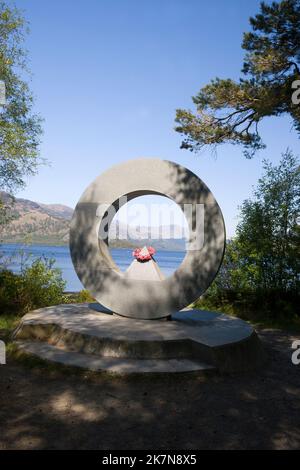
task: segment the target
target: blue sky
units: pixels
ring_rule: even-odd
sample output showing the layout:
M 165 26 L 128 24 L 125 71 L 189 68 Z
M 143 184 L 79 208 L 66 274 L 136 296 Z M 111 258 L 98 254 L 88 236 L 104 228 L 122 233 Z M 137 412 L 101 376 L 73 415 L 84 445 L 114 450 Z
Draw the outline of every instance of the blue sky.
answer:
M 50 162 L 39 170 L 39 174 L 29 180 L 27 188 L 16 195 L 45 203 L 63 203 L 74 207 L 84 189 L 99 174 L 110 166 L 131 158 L 156 157 L 181 163 L 199 175 L 213 192 L 223 210 L 228 236 L 233 235 L 238 213 L 237 206 L 249 196 L 261 173 L 263 157 L 278 163 L 281 153 L 288 147 L 299 154 L 299 141 L 288 117 L 267 119 L 260 128 L 267 148 L 250 161 L 244 158 L 240 147 L 229 145 L 220 147 L 215 159 L 208 150 L 198 155 L 180 149 L 180 137 L 173 129 L 176 108 L 193 108 L 191 98 L 206 83 L 217 76 L 224 78 L 238 78 L 242 64 L 243 52 L 241 48 L 242 32 L 249 30 L 248 17 L 258 12 L 259 1 L 253 0 L 216 0 L 212 2 L 202 0 L 72 0 L 18 0 L 14 3 L 22 9 L 30 24 L 30 33 L 26 42 L 33 74 L 31 85 L 36 99 L 36 109 L 45 120 L 41 155 Z

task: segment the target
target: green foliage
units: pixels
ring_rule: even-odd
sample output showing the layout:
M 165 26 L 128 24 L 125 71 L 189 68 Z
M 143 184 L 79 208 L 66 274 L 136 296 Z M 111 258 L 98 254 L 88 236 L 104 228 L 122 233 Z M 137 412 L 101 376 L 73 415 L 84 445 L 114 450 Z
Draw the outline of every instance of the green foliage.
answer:
M 277 289 L 285 291 L 297 290 L 299 286 L 300 258 L 299 256 L 300 240 L 299 226 L 297 222 L 300 204 L 300 172 L 298 160 L 288 151 L 283 155 L 279 166 L 273 166 L 268 162 L 264 162 L 265 175 L 259 180 L 253 199 L 246 200 L 243 204 L 241 210 L 241 220 L 237 228 L 237 237 L 239 244 L 239 252 L 244 262 L 243 270 L 246 271 L 249 286 L 264 289 Z
M 8 270 L 4 270 L 0 271 L 0 312 L 7 314 L 23 314 L 31 310 L 38 308 L 67 302 L 64 294 L 65 282 L 62 278 L 60 270 L 53 267 L 53 260 L 36 259 L 30 266 L 25 266 L 20 274 L 15 274 Z
M 17 320 L 14 316 L 5 314 L 1 314 L 0 317 L 0 332 L 1 334 L 3 329 L 4 330 L 11 330 L 16 326 Z M 2 338 L 2 334 L 1 335 L 1 340 Z
M 274 319 L 299 316 L 300 254 L 299 208 L 300 204 L 300 172 L 298 159 L 288 150 L 283 156 L 278 166 L 273 166 L 268 161 L 264 161 L 264 175 L 259 181 L 252 198 L 245 201 L 242 206 L 236 237 L 228 243 L 222 267 L 216 279 L 202 300 L 202 306 L 213 308 L 220 308 L 230 313 L 237 313 L 248 318 L 260 315 Z
M 94 299 L 89 291 L 85 289 L 82 290 L 78 292 L 70 293 L 67 294 L 67 303 L 84 303 L 95 302 L 95 299 Z
M 260 13 L 250 20 L 252 31 L 244 34 L 242 46 L 246 52 L 242 72 L 244 76 L 237 82 L 230 79 L 221 79 L 217 78 L 201 89 L 193 99 L 197 112 L 195 114 L 188 110 L 178 109 L 176 113 L 177 126 L 175 130 L 185 136 L 181 147 L 196 151 L 207 145 L 214 146 L 223 143 L 243 144 L 245 156 L 251 157 L 256 150 L 265 147 L 258 132 L 258 124 L 265 116 L 277 116 L 287 112 L 292 117 L 295 129 L 300 133 L 300 106 L 292 103 L 292 83 L 300 77 L 300 0 L 283 0 L 269 5 L 261 2 Z
M 0 189 L 11 192 L 20 187 L 24 186 L 24 177 L 35 173 L 37 168 L 39 153 L 38 149 L 41 132 L 40 118 L 32 113 L 33 98 L 28 85 L 23 78 L 27 71 L 26 64 L 27 60 L 25 51 L 23 47 L 24 34 L 26 30 L 25 20 L 17 9 L 8 7 L 5 2 L 0 1 L 0 80 L 4 80 L 6 87 L 6 105 L 0 111 Z
M 95 302 L 95 299 L 94 299 L 89 291 L 85 289 L 83 289 L 78 293 L 77 300 L 78 303 L 93 302 Z

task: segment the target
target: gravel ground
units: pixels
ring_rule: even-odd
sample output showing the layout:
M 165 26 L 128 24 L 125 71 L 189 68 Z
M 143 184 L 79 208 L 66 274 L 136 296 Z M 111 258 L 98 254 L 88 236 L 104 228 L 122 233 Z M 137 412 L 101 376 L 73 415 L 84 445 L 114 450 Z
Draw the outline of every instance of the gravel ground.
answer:
M 292 334 L 279 330 L 265 329 L 258 331 L 268 355 L 268 362 L 264 369 L 250 374 L 231 376 L 216 376 L 204 378 L 192 376 L 118 378 L 105 375 L 81 376 L 77 374 L 64 374 L 61 370 L 53 371 L 26 367 L 15 360 L 0 368 L 0 449 L 170 449 L 300 449 L 300 366 L 291 364 L 292 341 L 300 338 L 300 334 Z

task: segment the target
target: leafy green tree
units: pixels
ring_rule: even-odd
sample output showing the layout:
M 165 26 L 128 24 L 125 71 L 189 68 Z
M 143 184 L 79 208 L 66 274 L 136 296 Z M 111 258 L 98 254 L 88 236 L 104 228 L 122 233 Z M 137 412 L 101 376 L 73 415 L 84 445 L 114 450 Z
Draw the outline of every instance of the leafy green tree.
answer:
M 251 158 L 256 150 L 265 147 L 258 131 L 258 125 L 265 116 L 277 116 L 287 112 L 292 118 L 294 127 L 300 134 L 300 105 L 292 99 L 296 81 L 300 79 L 300 0 L 284 0 L 271 4 L 261 3 L 260 13 L 250 19 L 252 31 L 244 34 L 242 47 L 246 50 L 242 72 L 243 76 L 238 82 L 231 79 L 215 79 L 201 89 L 197 95 L 192 98 L 196 108 L 196 113 L 186 110 L 178 109 L 176 113 L 177 126 L 175 130 L 185 136 L 181 147 L 196 151 L 207 145 L 212 147 L 224 143 L 243 144 L 245 156 Z
M 288 150 L 283 156 L 278 166 L 273 166 L 270 162 L 264 161 L 264 175 L 259 181 L 253 198 L 244 201 L 241 210 L 241 220 L 237 228 L 237 237 L 239 256 L 242 270 L 250 288 L 273 289 L 286 291 L 299 289 L 300 255 L 299 209 L 300 205 L 300 169 L 298 159 Z
M 10 7 L 4 2 L 0 0 L 0 80 L 4 81 L 6 89 L 6 105 L 0 109 L 0 190 L 5 190 L 12 192 L 25 185 L 24 177 L 35 173 L 39 162 L 39 147 L 41 132 L 41 120 L 33 111 L 33 98 L 27 83 L 23 78 L 28 71 L 27 66 L 27 56 L 23 46 L 24 35 L 27 31 L 26 22 L 18 10 Z
M 252 198 L 245 200 L 241 208 L 240 219 L 235 237 L 227 243 L 225 255 L 219 274 L 198 305 L 202 308 L 218 309 L 243 316 L 251 320 L 268 317 L 273 320 L 278 319 L 290 319 L 295 317 L 298 311 L 300 286 L 300 226 L 299 222 L 300 192 L 300 175 L 299 160 L 288 150 L 283 154 L 279 165 L 274 166 L 266 160 L 264 164 L 264 173 L 253 193 Z
M 283 154 L 279 165 L 274 166 L 268 161 L 264 160 L 264 173 L 253 193 L 253 197 L 244 201 L 241 208 L 240 221 L 237 227 L 236 235 L 227 245 L 224 261 L 216 281 L 217 288 L 223 290 L 263 290 L 295 291 L 299 289 L 300 255 L 300 231 L 299 218 L 300 196 L 300 169 L 298 159 L 288 150 Z

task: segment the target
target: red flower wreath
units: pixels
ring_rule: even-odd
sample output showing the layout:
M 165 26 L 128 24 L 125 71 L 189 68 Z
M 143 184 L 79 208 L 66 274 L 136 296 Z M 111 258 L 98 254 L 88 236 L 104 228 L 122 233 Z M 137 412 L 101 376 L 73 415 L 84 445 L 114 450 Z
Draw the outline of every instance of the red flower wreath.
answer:
M 141 248 L 137 248 L 132 252 L 132 256 L 136 258 L 139 261 L 149 261 L 155 253 L 156 251 L 153 247 L 149 246 L 148 248 L 147 246 L 148 253 L 146 254 L 141 254 L 142 250 Z

